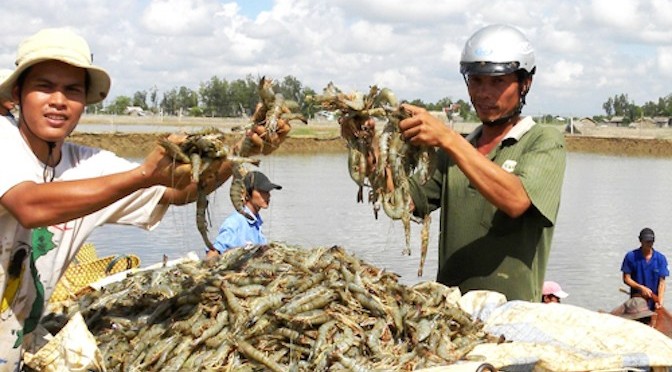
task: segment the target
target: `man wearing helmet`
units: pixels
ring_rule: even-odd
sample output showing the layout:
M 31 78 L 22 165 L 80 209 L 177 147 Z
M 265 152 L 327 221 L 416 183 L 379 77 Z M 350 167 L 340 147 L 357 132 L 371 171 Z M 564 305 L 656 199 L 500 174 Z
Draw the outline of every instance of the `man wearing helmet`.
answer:
M 558 209 L 565 166 L 565 151 L 563 135 L 557 129 L 539 126 L 529 117 L 521 117 L 521 111 L 530 88 L 535 69 L 533 48 L 523 34 L 511 26 L 493 25 L 482 28 L 468 39 L 462 53 L 460 70 L 465 80 L 472 103 L 482 124 L 465 138 L 423 109 L 410 105 L 403 106 L 411 116 L 400 123 L 404 136 L 415 144 L 431 145 L 439 148 L 439 166 L 432 178 L 424 185 L 412 179 L 411 186 L 416 215 L 423 216 L 441 207 L 441 231 L 439 239 L 439 269 L 437 280 L 445 285 L 459 286 L 462 292 L 480 289 L 493 290 L 505 294 L 509 300 L 539 301 Z

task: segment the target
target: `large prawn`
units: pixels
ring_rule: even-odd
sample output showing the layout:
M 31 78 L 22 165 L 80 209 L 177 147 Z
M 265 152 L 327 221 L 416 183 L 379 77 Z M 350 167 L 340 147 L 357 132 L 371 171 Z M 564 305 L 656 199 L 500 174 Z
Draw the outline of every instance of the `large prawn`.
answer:
M 207 213 L 208 203 L 206 189 L 206 181 L 201 179 L 201 175 L 208 169 L 214 160 L 226 160 L 234 162 L 234 167 L 243 163 L 251 163 L 255 165 L 259 164 L 260 160 L 233 155 L 223 141 L 224 134 L 214 129 L 208 129 L 197 133 L 191 134 L 179 145 L 164 138 L 159 139 L 159 143 L 176 162 L 191 164 L 192 168 L 192 181 L 197 183 L 196 216 L 196 222 L 197 228 L 205 244 L 211 250 L 215 250 L 208 236 L 208 222 Z
M 368 94 L 357 92 L 344 94 L 330 82 L 320 95 L 309 97 L 311 101 L 319 103 L 324 109 L 336 111 L 340 115 L 341 133 L 349 148 L 348 166 L 350 175 L 358 186 L 357 201 L 362 203 L 364 186 L 370 186 L 369 199 L 373 206 L 376 219 L 380 206 L 391 219 L 403 221 L 405 236 L 405 247 L 401 253 L 410 255 L 410 220 L 419 221 L 412 214 L 409 178 L 416 177 L 422 185 L 429 180 L 436 167 L 436 150 L 430 146 L 418 146 L 410 143 L 402 136 L 398 122 L 408 117 L 394 93 L 388 88 L 379 89 L 375 85 L 371 87 Z M 430 219 L 428 215 L 423 220 L 420 267 L 417 274 L 422 275 L 427 249 Z M 369 119 L 374 117 L 386 120 L 385 126 L 379 134 L 367 126 Z M 377 136 L 377 148 L 373 147 Z
M 244 179 L 249 171 L 241 163 L 235 163 L 232 168 L 233 174 L 230 189 L 230 199 L 235 210 L 247 218 L 252 220 L 252 217 L 245 210 L 245 204 L 248 197 L 247 190 L 244 183 Z
M 307 123 L 306 118 L 298 111 L 299 105 L 294 101 L 286 99 L 281 93 L 273 92 L 273 79 L 268 79 L 264 76 L 260 80 L 258 84 L 258 94 L 260 99 L 251 118 L 251 124 L 246 131 L 246 135 L 240 146 L 235 148 L 234 151 L 241 156 L 249 156 L 254 148 L 259 148 L 263 154 L 267 154 L 271 152 L 279 146 L 281 141 L 281 137 L 285 136 L 291 129 L 290 122 L 296 120 Z

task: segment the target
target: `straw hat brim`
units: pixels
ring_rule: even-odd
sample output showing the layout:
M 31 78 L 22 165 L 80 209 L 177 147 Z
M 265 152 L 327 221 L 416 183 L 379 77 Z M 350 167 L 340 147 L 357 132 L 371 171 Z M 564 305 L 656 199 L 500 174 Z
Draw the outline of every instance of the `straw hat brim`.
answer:
M 629 314 L 625 313 L 619 316 L 621 316 L 621 317 L 634 320 L 652 316 L 656 313 L 650 310 L 645 310 L 647 311 L 641 311 L 637 313 L 633 314 Z
M 623 318 L 634 320 L 652 316 L 656 313 L 648 309 L 645 310 L 643 309 L 638 311 L 635 313 L 628 313 L 626 310 L 626 304 L 622 304 L 610 313 Z
M 111 80 L 108 73 L 102 68 L 96 66 L 90 65 L 85 66 L 68 58 L 60 58 L 52 55 L 44 58 L 34 58 L 19 65 L 13 72 L 0 86 L 0 97 L 7 99 L 12 99 L 12 91 L 15 86 L 18 79 L 24 71 L 33 66 L 42 62 L 53 60 L 57 60 L 76 67 L 86 69 L 89 76 L 89 84 L 86 97 L 86 104 L 94 104 L 100 102 L 106 98 L 109 92 L 111 84 Z

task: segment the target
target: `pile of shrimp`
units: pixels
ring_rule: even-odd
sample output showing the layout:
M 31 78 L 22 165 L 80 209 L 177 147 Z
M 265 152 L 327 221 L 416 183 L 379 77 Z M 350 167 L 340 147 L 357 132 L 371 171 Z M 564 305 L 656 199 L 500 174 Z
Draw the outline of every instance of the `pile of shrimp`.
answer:
M 477 344 L 496 340 L 483 331 L 481 323 L 474 321 L 455 304 L 455 296 L 459 291 L 434 282 L 425 282 L 411 286 L 400 284 L 397 275 L 366 263 L 336 246 L 307 249 L 279 243 L 269 245 L 232 249 L 218 259 L 186 262 L 175 266 L 137 273 L 80 298 L 78 305 L 69 308 L 71 314 L 80 310 L 97 341 L 108 370 L 237 370 L 306 371 L 339 369 L 356 370 L 408 370 L 453 364 L 464 357 Z

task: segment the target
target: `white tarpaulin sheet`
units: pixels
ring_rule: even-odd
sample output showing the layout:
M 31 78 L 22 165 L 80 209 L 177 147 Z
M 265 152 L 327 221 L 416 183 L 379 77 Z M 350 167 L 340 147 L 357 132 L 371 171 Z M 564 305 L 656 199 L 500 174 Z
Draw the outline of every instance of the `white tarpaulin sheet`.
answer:
M 468 292 L 458 302 L 465 310 L 483 321 L 485 331 L 496 336 L 503 335 L 507 342 L 499 344 L 481 344 L 469 353 L 468 358 L 489 363 L 498 368 L 517 371 L 597 371 L 602 370 L 619 371 L 640 368 L 661 367 L 666 372 L 672 364 L 672 340 L 658 331 L 639 322 L 570 305 L 532 303 L 521 301 L 506 302 L 501 294 L 484 291 Z
M 77 312 L 57 335 L 53 337 L 50 341 L 35 354 L 32 354 L 28 352 L 24 353 L 24 360 L 27 365 L 35 370 L 45 372 L 94 372 L 106 370 L 103 360 L 103 356 L 97 346 L 95 338 L 89 331 L 81 314 Z

